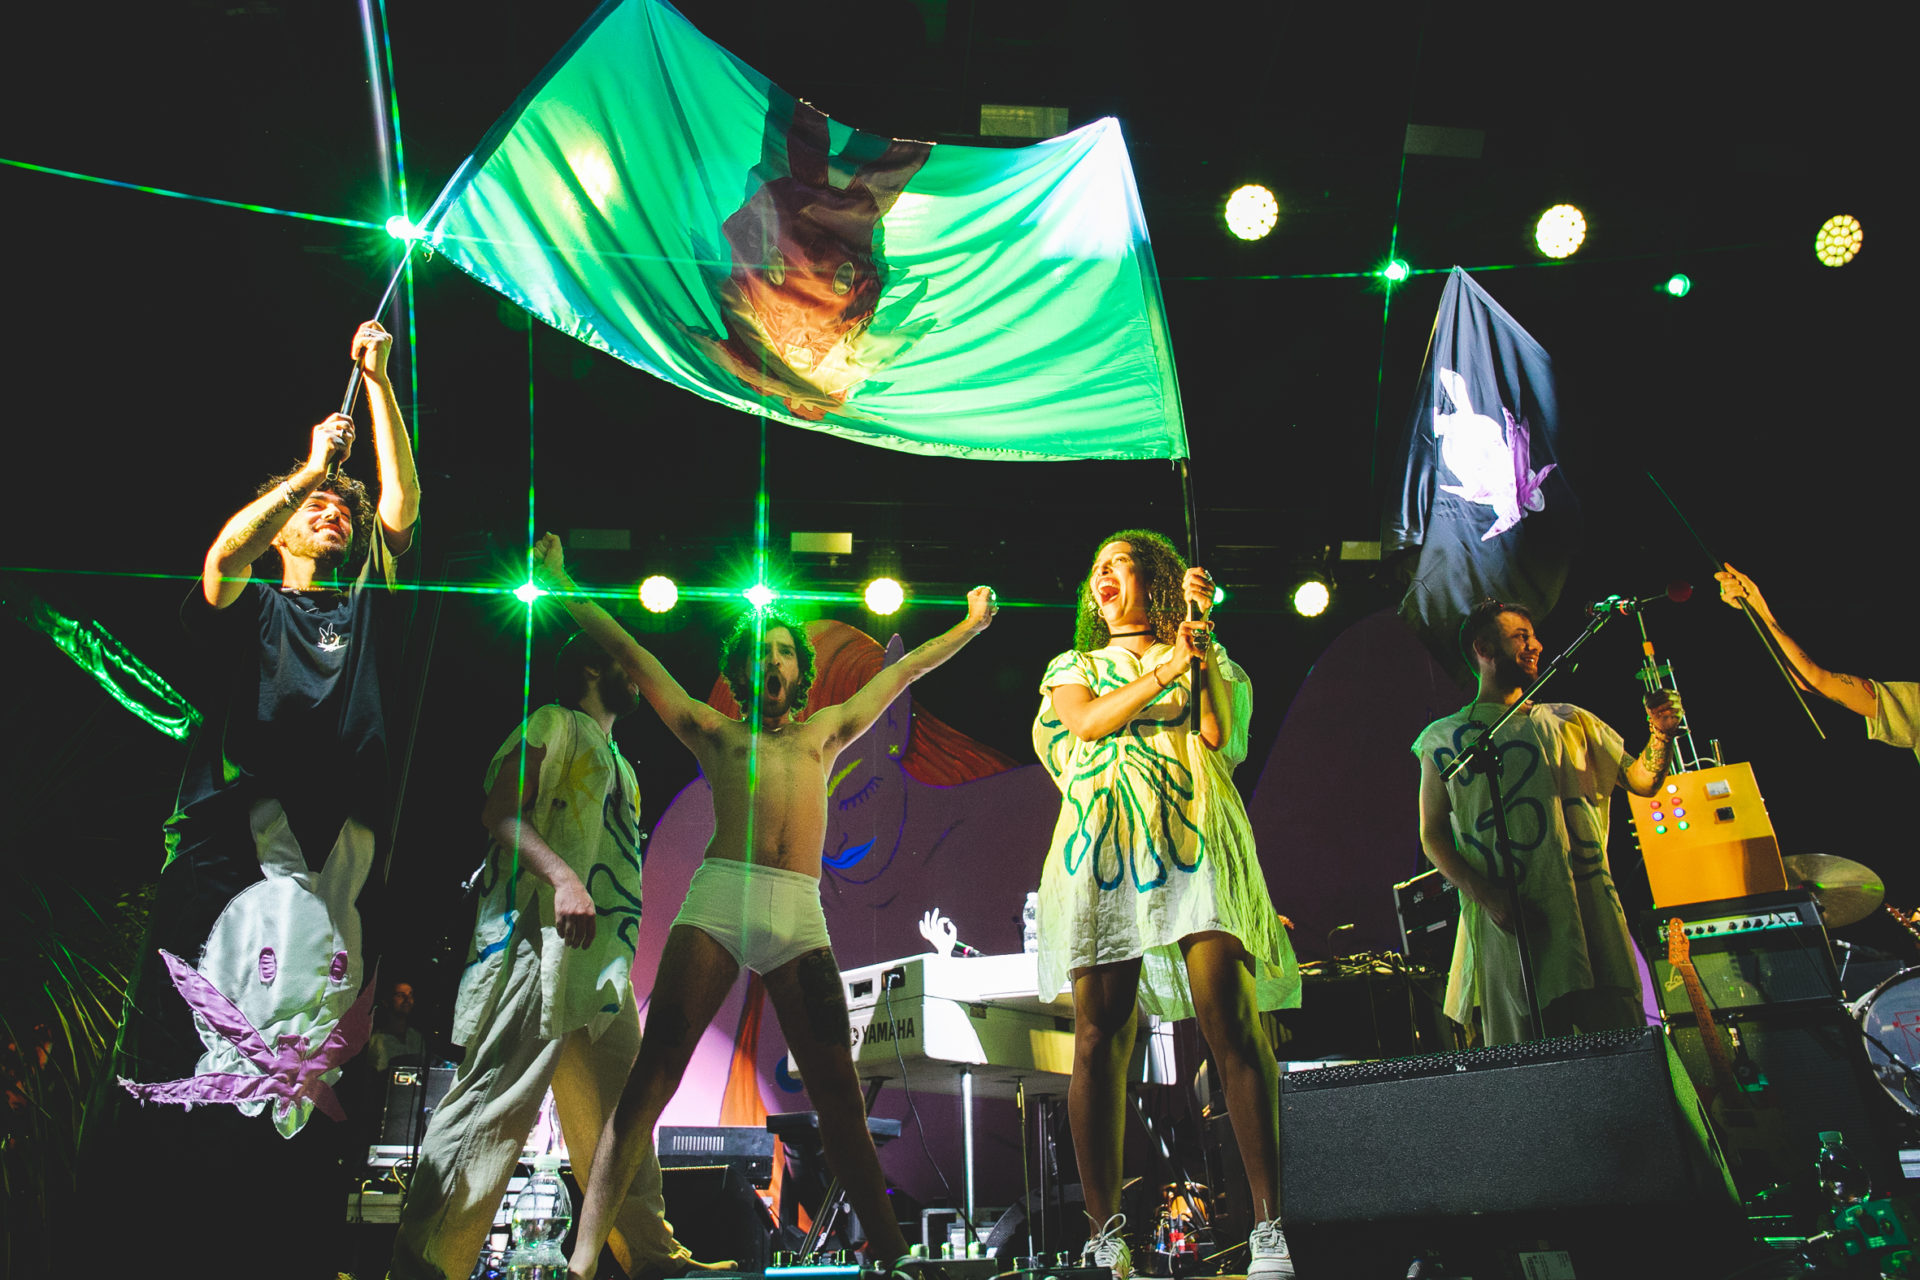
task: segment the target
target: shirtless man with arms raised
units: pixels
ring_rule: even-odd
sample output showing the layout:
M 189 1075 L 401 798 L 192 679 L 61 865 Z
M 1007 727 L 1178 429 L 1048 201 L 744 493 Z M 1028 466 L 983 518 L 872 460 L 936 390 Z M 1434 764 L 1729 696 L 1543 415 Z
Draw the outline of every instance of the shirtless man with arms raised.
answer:
M 796 721 L 814 676 L 812 648 L 799 624 L 770 613 L 745 619 L 723 651 L 723 673 L 746 715 L 736 720 L 691 697 L 609 614 L 581 595 L 565 569 L 559 540 L 549 533 L 533 548 L 540 584 L 557 593 L 578 624 L 617 661 L 674 735 L 693 753 L 713 791 L 716 829 L 661 956 L 637 1062 L 595 1154 L 570 1267 L 575 1277 L 591 1277 L 615 1210 L 654 1140 L 655 1126 L 678 1086 L 698 1041 L 744 966 L 759 972 L 816 1110 L 826 1156 L 869 1237 L 869 1261 L 891 1272 L 909 1253 L 888 1201 L 852 1058 L 849 1015 L 818 896 L 829 777 L 841 751 L 864 733 L 912 681 L 942 664 L 989 624 L 996 609 L 988 587 L 971 591 L 965 620 L 882 670 L 847 701 Z M 748 661 L 758 631 L 758 656 Z

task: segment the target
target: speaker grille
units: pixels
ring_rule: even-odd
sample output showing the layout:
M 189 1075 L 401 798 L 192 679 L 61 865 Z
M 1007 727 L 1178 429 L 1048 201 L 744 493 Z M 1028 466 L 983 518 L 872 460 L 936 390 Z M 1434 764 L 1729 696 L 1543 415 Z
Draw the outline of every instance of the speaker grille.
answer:
M 1301 1091 L 1358 1084 L 1426 1078 L 1475 1071 L 1600 1056 L 1638 1048 L 1659 1031 L 1652 1028 L 1635 1028 L 1438 1054 L 1348 1064 L 1288 1072 L 1282 1082 L 1286 1091 Z

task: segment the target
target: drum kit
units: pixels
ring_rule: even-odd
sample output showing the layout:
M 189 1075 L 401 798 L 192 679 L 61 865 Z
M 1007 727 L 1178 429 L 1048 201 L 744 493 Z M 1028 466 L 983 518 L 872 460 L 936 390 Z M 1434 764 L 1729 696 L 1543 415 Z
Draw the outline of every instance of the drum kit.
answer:
M 1887 978 L 1848 1006 L 1861 1032 L 1875 1077 L 1897 1106 L 1910 1115 L 1920 1117 L 1920 966 L 1909 966 Z M 1882 878 L 1865 865 L 1839 856 L 1824 854 L 1801 854 L 1782 859 L 1790 882 L 1813 893 L 1829 930 L 1857 923 L 1884 909 L 1920 946 L 1920 910 L 1903 910 L 1885 902 Z

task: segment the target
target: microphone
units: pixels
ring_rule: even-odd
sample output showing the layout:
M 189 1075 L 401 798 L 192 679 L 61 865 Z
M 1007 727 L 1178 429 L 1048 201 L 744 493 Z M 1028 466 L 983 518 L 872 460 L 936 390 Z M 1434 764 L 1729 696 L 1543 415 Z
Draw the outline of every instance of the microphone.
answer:
M 1588 616 L 1597 616 L 1604 613 L 1617 612 L 1623 614 L 1637 613 L 1647 605 L 1665 599 L 1679 604 L 1689 599 L 1693 591 L 1692 585 L 1683 581 L 1676 580 L 1669 583 L 1663 592 L 1640 597 L 1629 597 L 1616 594 L 1584 605 L 1584 610 Z

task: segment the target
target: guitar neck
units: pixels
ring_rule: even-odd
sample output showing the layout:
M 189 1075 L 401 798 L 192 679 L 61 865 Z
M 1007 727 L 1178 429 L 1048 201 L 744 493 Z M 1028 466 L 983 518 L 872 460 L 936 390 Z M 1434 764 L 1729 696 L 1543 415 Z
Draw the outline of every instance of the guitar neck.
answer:
M 1681 921 L 1675 920 L 1669 926 L 1669 962 L 1682 979 L 1710 1066 L 1717 1091 L 1724 1097 L 1734 1098 L 1739 1096 L 1739 1088 L 1725 1044 L 1715 1023 L 1704 989 L 1681 930 Z

